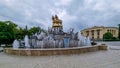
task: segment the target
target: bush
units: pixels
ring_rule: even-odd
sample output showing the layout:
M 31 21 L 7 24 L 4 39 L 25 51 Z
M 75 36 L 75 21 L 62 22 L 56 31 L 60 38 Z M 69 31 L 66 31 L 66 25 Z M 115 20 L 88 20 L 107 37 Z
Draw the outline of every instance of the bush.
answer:
M 120 39 L 105 39 L 102 41 L 120 41 Z
M 103 37 L 103 41 L 120 41 L 120 39 L 119 39 L 115 37 L 113 37 L 113 34 L 109 32 L 108 32 L 104 34 Z
M 109 32 L 108 32 L 104 34 L 103 37 L 105 39 L 112 39 L 113 38 L 113 34 Z

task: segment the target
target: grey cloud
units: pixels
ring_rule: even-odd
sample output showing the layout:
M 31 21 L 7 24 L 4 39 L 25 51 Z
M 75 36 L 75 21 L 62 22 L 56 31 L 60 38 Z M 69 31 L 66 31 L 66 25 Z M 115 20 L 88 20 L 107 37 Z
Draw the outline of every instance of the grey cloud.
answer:
M 120 2 L 119 0 L 114 1 L 114 0 L 80 0 L 68 0 L 64 2 L 63 0 L 29 0 L 12 0 L 7 3 L 6 0 L 0 0 L 0 20 L 10 20 L 15 22 L 19 25 L 23 27 L 26 25 L 28 25 L 30 27 L 34 26 L 38 26 L 38 25 L 42 27 L 47 29 L 47 27 L 52 26 L 52 22 L 51 18 L 52 14 L 58 14 L 63 21 L 63 25 L 65 29 L 66 30 L 72 27 L 76 29 L 78 31 L 84 28 L 90 27 L 98 25 L 113 26 L 111 25 L 117 26 L 118 23 L 119 25 L 120 19 L 120 6 L 118 2 Z

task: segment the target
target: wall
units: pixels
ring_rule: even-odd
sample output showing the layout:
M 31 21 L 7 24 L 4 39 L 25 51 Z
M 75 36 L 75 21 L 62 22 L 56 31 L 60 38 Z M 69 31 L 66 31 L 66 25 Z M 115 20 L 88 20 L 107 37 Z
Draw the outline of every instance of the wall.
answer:
M 6 48 L 4 50 L 5 53 L 14 55 L 25 56 L 44 56 L 57 55 L 62 55 L 75 54 L 79 54 L 89 52 L 93 52 L 101 50 L 107 50 L 107 46 L 103 45 L 101 46 L 96 46 L 82 47 L 68 48 L 60 48 L 46 49 L 20 49 Z

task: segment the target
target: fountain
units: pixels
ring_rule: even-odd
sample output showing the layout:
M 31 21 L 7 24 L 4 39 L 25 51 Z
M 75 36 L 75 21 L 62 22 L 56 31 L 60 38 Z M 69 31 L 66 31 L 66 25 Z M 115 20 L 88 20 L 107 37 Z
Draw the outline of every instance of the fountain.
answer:
M 86 46 L 91 46 L 91 42 L 89 37 L 86 37 Z
M 28 55 L 32 56 L 33 54 L 33 56 L 38 55 L 52 55 L 67 54 L 74 54 L 87 52 L 92 51 L 96 51 L 100 49 L 102 50 L 103 48 L 100 46 L 91 46 L 91 44 L 90 40 L 88 36 L 86 37 L 82 36 L 80 32 L 75 33 L 73 28 L 69 28 L 71 29 L 67 32 L 64 32 L 63 29 L 62 22 L 58 17 L 57 15 L 53 16 L 52 17 L 53 23 L 52 28 L 48 28 L 48 32 L 44 33 L 42 32 L 38 32 L 30 36 L 30 38 L 26 35 L 24 39 L 24 44 L 25 42 L 24 47 L 25 45 L 24 49 L 22 48 L 23 49 L 19 49 L 20 46 L 18 41 L 16 39 L 13 44 L 13 49 L 5 49 L 5 52 L 8 53 L 18 55 Z M 18 50 L 13 50 L 17 48 L 18 48 Z M 104 48 L 104 50 L 106 49 L 108 48 Z
M 30 48 L 29 39 L 27 35 L 26 35 L 24 39 L 25 43 L 25 47 L 28 48 Z
M 16 40 L 14 40 L 13 45 L 14 50 L 15 49 L 19 48 L 19 42 Z

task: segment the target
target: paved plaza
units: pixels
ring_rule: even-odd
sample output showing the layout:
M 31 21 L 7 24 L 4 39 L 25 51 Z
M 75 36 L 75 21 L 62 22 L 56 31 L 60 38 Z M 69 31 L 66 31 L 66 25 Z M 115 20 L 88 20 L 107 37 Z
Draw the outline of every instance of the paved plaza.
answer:
M 0 68 L 120 68 L 120 42 L 103 42 L 101 43 L 105 43 L 109 46 L 109 50 L 105 51 L 90 52 L 88 53 L 73 55 L 64 55 L 48 56 L 21 56 L 9 55 L 2 52 L 0 54 Z

